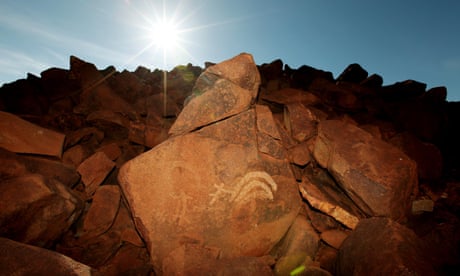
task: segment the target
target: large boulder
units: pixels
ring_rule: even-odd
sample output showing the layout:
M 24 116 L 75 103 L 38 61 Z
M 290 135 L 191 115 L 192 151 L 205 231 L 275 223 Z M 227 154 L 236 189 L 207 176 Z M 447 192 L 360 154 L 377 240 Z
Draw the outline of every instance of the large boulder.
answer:
M 225 98 L 218 101 L 208 103 L 201 98 L 215 98 L 215 94 L 227 93 L 248 94 L 248 102 L 224 117 L 215 117 L 198 130 L 193 131 L 200 124 L 188 124 L 184 117 L 176 123 L 181 127 L 171 127 L 176 135 L 149 151 L 127 162 L 120 170 L 118 178 L 124 194 L 130 206 L 137 227 L 148 245 L 153 265 L 158 273 L 171 272 L 170 260 L 182 259 L 178 254 L 184 254 L 183 248 L 198 247 L 205 251 L 211 250 L 212 256 L 230 260 L 246 256 L 258 257 L 268 254 L 284 235 L 297 215 L 301 203 L 296 184 L 287 160 L 287 155 L 280 143 L 276 125 L 268 109 L 259 107 L 251 109 L 250 102 L 257 90 L 252 84 L 235 74 L 231 73 L 232 83 L 214 74 L 215 81 L 204 87 L 206 92 L 191 99 L 187 106 L 196 108 L 194 112 L 200 112 L 202 105 L 207 106 L 210 114 L 228 104 Z M 226 74 L 232 69 L 218 64 L 210 72 Z M 246 79 L 258 81 L 257 71 L 252 71 Z M 228 87 L 215 87 L 215 83 L 228 83 Z M 207 78 L 209 73 L 204 72 L 199 78 Z M 177 268 L 176 273 L 184 273 L 183 268 Z M 227 66 L 231 67 L 232 62 L 224 62 Z M 248 74 L 247 70 L 239 71 L 243 74 Z M 245 55 L 244 59 L 253 58 Z M 252 67 L 244 64 L 243 68 Z
M 329 171 L 338 183 L 360 209 L 370 216 L 384 216 L 399 219 L 405 217 L 411 204 L 411 199 L 418 191 L 417 164 L 399 149 L 371 135 L 357 126 L 337 120 L 324 120 L 319 123 L 317 140 L 314 147 L 313 154 L 318 163 Z

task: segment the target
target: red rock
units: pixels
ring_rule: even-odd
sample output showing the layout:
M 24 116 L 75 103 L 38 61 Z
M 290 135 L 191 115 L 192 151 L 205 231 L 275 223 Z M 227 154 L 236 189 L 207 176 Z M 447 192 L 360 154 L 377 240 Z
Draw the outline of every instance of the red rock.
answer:
M 113 91 L 106 81 L 106 79 L 115 73 L 114 69 L 107 75 L 105 76 L 100 72 L 97 69 L 93 64 L 85 62 L 73 56 L 70 59 L 70 74 L 78 80 L 83 90 L 80 95 L 80 103 L 74 110 L 74 112 L 82 114 L 89 114 L 93 111 L 108 109 L 112 111 L 121 113 L 127 116 L 134 117 L 136 113 L 128 102 L 127 102 Z
M 287 130 L 294 139 L 299 142 L 303 142 L 313 137 L 316 133 L 316 126 L 319 120 L 311 110 L 307 108 L 303 105 L 299 103 L 293 103 L 285 106 L 284 118 L 284 122 Z
M 315 257 L 319 244 L 319 239 L 318 235 L 313 228 L 310 223 L 306 218 L 304 214 L 299 214 L 286 234 L 281 242 L 272 250 L 271 255 L 276 256 L 278 260 L 274 269 L 277 275 L 288 275 L 284 272 L 290 272 L 304 262 L 307 258 L 312 259 Z
M 257 95 L 259 87 L 261 81 L 259 72 L 253 58 L 251 54 L 242 53 L 228 60 L 219 63 L 206 69 L 209 74 L 213 74 L 230 81 L 240 87 L 250 92 L 251 99 L 255 99 Z
M 316 231 L 320 233 L 328 230 L 340 228 L 340 223 L 338 222 L 330 216 L 327 215 L 321 212 L 310 207 L 306 204 L 304 206 L 308 217 Z
M 290 162 L 297 165 L 302 166 L 304 166 L 308 164 L 311 160 L 311 156 L 310 152 L 308 148 L 308 143 L 304 142 L 288 149 L 288 154 Z
M 240 256 L 261 256 L 268 253 L 273 246 L 280 240 L 296 215 L 299 207 L 298 192 L 287 163 L 281 163 L 272 159 L 262 159 L 257 150 L 255 111 L 251 110 L 191 133 L 169 139 L 153 149 L 129 161 L 120 169 L 119 181 L 136 221 L 136 225 L 149 246 L 152 260 L 156 271 L 161 272 L 162 263 L 167 256 L 182 245 L 191 243 L 200 244 L 219 249 L 221 258 L 234 258 Z
M 339 249 L 344 240 L 348 237 L 348 234 L 341 230 L 335 229 L 331 230 L 330 230 L 322 232 L 320 237 L 324 242 L 336 249 Z
M 85 186 L 85 190 L 88 196 L 92 196 L 98 187 L 104 180 L 115 166 L 115 163 L 111 160 L 102 152 L 97 152 L 91 156 L 81 163 L 77 169 L 81 176 L 81 180 Z
M 120 147 L 116 144 L 118 143 L 112 142 L 114 143 L 110 143 L 103 146 L 98 149 L 97 150 L 105 153 L 107 157 L 113 161 L 117 159 L 121 154 L 121 152 Z
M 343 243 L 340 249 L 336 265 L 337 267 L 337 274 L 344 275 L 436 275 L 429 259 L 422 253 L 424 252 L 422 242 L 413 231 L 387 218 L 371 218 L 362 220 L 348 238 Z
M 116 252 L 115 256 L 102 266 L 97 269 L 97 272 L 105 276 L 132 275 L 154 275 L 153 268 L 151 264 L 149 263 L 150 259 L 146 248 L 137 247 L 129 244 L 125 244 Z
M 320 97 L 323 103 L 333 106 L 337 108 L 349 111 L 355 111 L 363 109 L 363 104 L 360 98 L 355 95 L 355 91 L 349 87 L 342 85 L 337 85 L 336 83 L 323 79 L 315 79 L 310 86 L 309 89 L 313 92 L 319 97 Z
M 0 236 L 7 237 L 22 242 L 43 247 L 49 247 L 69 228 L 78 217 L 82 209 L 82 203 L 80 199 L 74 195 L 72 191 L 56 180 L 52 179 L 46 179 L 42 176 L 37 174 L 27 174 L 22 176 L 5 180 L 0 182 Z
M 120 191 L 118 185 L 105 185 L 99 187 L 94 194 L 93 199 L 91 206 L 86 215 L 83 224 L 83 231 L 91 235 L 97 236 L 107 231 L 112 225 L 118 212 L 120 203 Z
M 104 121 L 112 123 L 118 125 L 122 127 L 128 127 L 129 125 L 129 121 L 127 118 L 120 114 L 116 112 L 109 110 L 98 110 L 91 112 L 86 118 L 87 122 L 100 121 Z
M 74 146 L 69 148 L 63 153 L 62 162 L 67 165 L 72 166 L 76 168 L 86 159 L 92 154 L 91 150 L 81 145 L 78 144 Z
M 175 250 L 166 258 L 162 268 L 164 275 L 274 275 L 269 265 L 272 263 L 272 259 L 264 257 L 259 258 L 247 256 L 234 258 L 218 258 L 217 253 L 213 248 L 207 248 L 192 244 L 185 244 Z
M 322 268 L 328 271 L 333 275 L 337 275 L 337 273 L 335 269 L 336 263 L 337 262 L 338 250 L 322 242 L 321 241 L 319 249 L 316 256 L 315 261 L 319 262 L 321 267 Z
M 321 100 L 316 96 L 310 92 L 292 88 L 285 88 L 280 90 L 272 92 L 261 93 L 260 98 L 266 101 L 285 105 L 292 103 L 301 103 L 306 106 L 310 106 L 315 105 L 321 103 Z
M 355 213 L 344 206 L 340 206 L 338 202 L 329 198 L 328 195 L 323 192 L 317 187 L 308 181 L 304 179 L 304 181 L 300 184 L 299 189 L 301 193 L 303 198 L 314 208 L 319 210 L 324 213 L 332 217 L 347 227 L 351 229 L 355 228 L 359 221 L 359 217 Z
M 35 275 L 39 276 L 52 275 L 92 275 L 93 271 L 90 267 L 76 261 L 66 256 L 52 251 L 37 247 L 20 243 L 1 237 L 0 238 L 0 250 L 1 254 L 0 261 L 0 274 L 5 275 Z
M 209 67 L 197 80 L 192 92 L 192 96 L 188 98 L 187 102 L 173 125 L 169 131 L 170 135 L 175 135 L 185 133 L 236 114 L 248 109 L 251 102 L 255 99 L 260 83 L 260 77 L 251 55 L 246 54 L 242 54 L 233 58 L 216 65 Z
M 0 111 L 0 146 L 12 152 L 34 154 L 53 156 L 60 158 L 62 154 L 62 150 L 64 143 L 65 135 L 36 125 L 22 119 L 12 114 L 6 112 Z
M 353 201 L 362 211 L 371 216 L 386 216 L 396 219 L 402 219 L 409 212 L 411 201 L 418 191 L 418 183 L 416 165 L 410 158 L 397 148 L 374 137 L 367 132 L 353 125 L 335 120 L 328 120 L 319 122 L 318 135 L 313 154 L 318 163 L 328 170 Z

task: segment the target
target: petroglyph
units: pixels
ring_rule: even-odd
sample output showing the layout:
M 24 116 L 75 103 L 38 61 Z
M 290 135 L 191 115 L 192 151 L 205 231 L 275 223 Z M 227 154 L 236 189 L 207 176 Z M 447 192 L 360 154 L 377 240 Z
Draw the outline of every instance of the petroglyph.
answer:
M 254 172 L 249 172 L 241 178 L 236 181 L 236 184 L 231 185 L 228 187 L 223 183 L 213 185 L 218 190 L 210 195 L 212 199 L 209 204 L 213 205 L 217 200 L 225 200 L 230 202 L 241 203 L 254 199 L 264 199 L 273 200 L 274 196 L 274 193 L 277 189 L 277 185 L 268 173 L 261 171 L 252 171 Z

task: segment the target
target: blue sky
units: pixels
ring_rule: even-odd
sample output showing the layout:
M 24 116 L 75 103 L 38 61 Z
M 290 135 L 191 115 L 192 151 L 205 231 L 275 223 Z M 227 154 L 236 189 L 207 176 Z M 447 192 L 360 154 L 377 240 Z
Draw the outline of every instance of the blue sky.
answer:
M 93 63 L 101 69 L 113 64 L 119 71 L 126 69 L 133 71 L 139 64 L 151 68 L 170 69 L 175 65 L 191 63 L 203 67 L 205 61 L 219 62 L 242 52 L 249 52 L 253 55 L 257 64 L 268 63 L 279 58 L 294 69 L 304 64 L 332 72 L 336 78 L 349 63 L 360 63 L 370 74 L 375 73 L 382 75 L 385 84 L 411 79 L 427 83 L 428 87 L 447 86 L 449 101 L 460 101 L 460 1 L 454 0 L 385 0 L 224 0 L 45 0 L 37 1 L 15 0 L 1 0 L 0 8 L 0 84 L 24 78 L 28 72 L 39 75 L 41 71 L 51 67 L 69 68 L 69 56 L 74 55 Z M 178 46 L 167 50 L 165 56 L 162 48 L 158 46 L 151 32 L 152 26 L 164 16 L 174 22 L 180 31 Z

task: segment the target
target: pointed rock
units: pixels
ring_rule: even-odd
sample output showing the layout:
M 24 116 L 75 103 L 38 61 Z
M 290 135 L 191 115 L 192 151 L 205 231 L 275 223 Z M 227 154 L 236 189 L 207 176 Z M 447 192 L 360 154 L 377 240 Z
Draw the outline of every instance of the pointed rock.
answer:
M 239 113 L 248 109 L 251 103 L 256 96 L 260 82 L 260 76 L 251 55 L 243 54 L 208 68 L 197 80 L 192 92 L 192 95 L 175 122 L 169 130 L 169 135 L 176 135 L 186 133 L 196 129 Z

